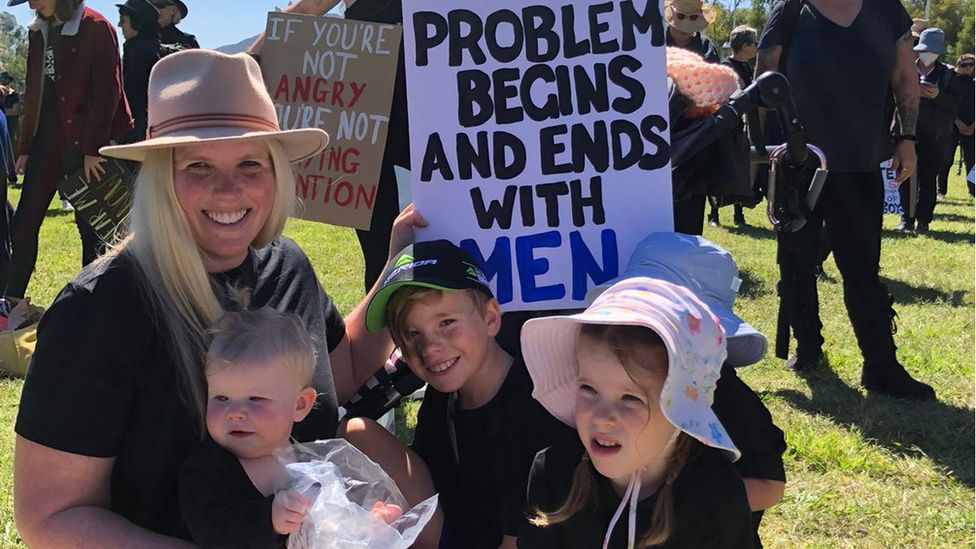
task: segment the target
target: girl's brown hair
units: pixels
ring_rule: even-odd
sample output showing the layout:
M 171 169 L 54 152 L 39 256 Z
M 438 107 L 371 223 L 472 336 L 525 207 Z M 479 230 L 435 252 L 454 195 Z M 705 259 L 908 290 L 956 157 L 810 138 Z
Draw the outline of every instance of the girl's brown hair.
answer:
M 52 22 L 53 18 L 62 23 L 69 21 L 74 15 L 83 0 L 56 0 L 53 17 L 45 17 L 38 14 L 41 19 Z
M 582 326 L 579 336 L 603 342 L 613 351 L 631 378 L 640 385 L 637 380 L 649 376 L 666 376 L 668 370 L 656 367 L 655 361 L 648 360 L 649 350 L 664 344 L 659 335 L 651 330 L 640 326 L 614 325 L 595 325 L 587 324 Z M 638 547 L 650 547 L 664 543 L 670 536 L 673 525 L 673 482 L 683 468 L 697 442 L 687 434 L 679 432 L 673 448 L 668 456 L 664 481 L 659 490 L 649 526 L 638 542 Z M 564 522 L 581 510 L 592 496 L 595 481 L 593 468 L 589 461 L 588 455 L 584 454 L 574 473 L 573 481 L 565 502 L 554 511 L 548 512 L 537 509 L 530 521 L 535 526 L 544 527 Z

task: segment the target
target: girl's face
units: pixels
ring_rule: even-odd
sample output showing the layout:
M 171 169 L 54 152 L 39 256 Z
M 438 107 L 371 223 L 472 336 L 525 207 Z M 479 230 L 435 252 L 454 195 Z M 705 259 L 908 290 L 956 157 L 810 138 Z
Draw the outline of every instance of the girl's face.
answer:
M 246 257 L 248 248 L 264 226 L 271 212 L 275 198 L 276 183 L 274 168 L 267 145 L 257 140 L 239 140 L 225 142 L 205 143 L 175 147 L 173 154 L 173 171 L 176 196 L 189 224 L 194 240 L 201 250 L 204 265 L 208 272 L 223 272 L 241 265 Z
M 638 354 L 645 363 L 640 365 L 644 375 L 638 379 L 639 383 L 632 379 L 617 356 L 606 343 L 583 335 L 577 340 L 578 380 L 575 413 L 576 425 L 579 435 L 594 466 L 600 474 L 610 479 L 620 491 L 628 485 L 632 473 L 642 470 L 649 465 L 659 465 L 665 457 L 664 449 L 676 429 L 667 419 L 661 410 L 659 399 L 667 371 L 667 351 L 662 345 L 648 346 Z M 647 467 L 652 471 L 658 467 Z
M 48 18 L 53 17 L 55 10 L 57 0 L 29 0 L 29 7 L 34 10 L 43 17 Z

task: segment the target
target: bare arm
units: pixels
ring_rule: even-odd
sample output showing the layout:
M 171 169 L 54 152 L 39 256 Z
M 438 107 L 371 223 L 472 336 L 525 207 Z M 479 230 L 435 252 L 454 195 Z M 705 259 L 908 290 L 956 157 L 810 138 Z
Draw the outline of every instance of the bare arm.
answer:
M 753 478 L 743 478 L 751 511 L 758 511 L 770 508 L 777 503 L 782 500 L 785 490 L 785 482 L 767 479 Z
M 918 107 L 920 91 L 918 76 L 915 66 L 911 34 L 907 32 L 896 41 L 896 64 L 891 76 L 890 83 L 895 95 L 897 112 L 896 123 L 896 133 L 900 135 L 915 135 L 918 116 Z M 900 182 L 909 179 L 916 167 L 916 159 L 915 142 L 907 140 L 901 140 L 896 143 L 893 151 L 891 168 L 896 174 L 896 180 Z
M 142 548 L 186 548 L 194 546 L 184 541 L 166 537 L 140 528 L 109 509 L 111 501 L 110 489 L 112 469 L 115 461 L 111 458 L 94 458 L 55 450 L 17 436 L 14 460 L 14 509 L 17 528 L 25 543 L 32 548 L 60 547 L 87 548 Z
M 774 71 L 778 71 L 780 63 L 780 59 L 782 52 L 782 46 L 775 46 L 758 50 L 757 55 L 755 71 L 755 79 L 767 72 Z M 764 131 L 765 125 L 766 111 L 760 108 L 759 113 L 760 129 Z
M 283 13 L 288 13 L 319 16 L 324 15 L 338 4 L 340 0 L 300 0 L 280 10 Z M 263 47 L 265 40 L 265 34 L 263 31 L 251 46 L 245 52 L 251 55 L 259 55 Z M 347 8 L 353 1 L 346 1 Z
M 365 325 L 366 310 L 370 300 L 382 284 L 382 280 L 377 280 L 373 287 L 351 313 L 345 317 L 346 335 L 342 341 L 330 354 L 330 362 L 338 400 L 340 404 L 346 404 L 352 397 L 358 388 L 382 367 L 393 349 L 392 339 L 386 329 L 376 332 L 369 332 Z M 413 241 L 413 231 L 415 227 L 426 227 L 427 221 L 409 205 L 395 220 L 391 236 L 389 253 L 391 257 Z

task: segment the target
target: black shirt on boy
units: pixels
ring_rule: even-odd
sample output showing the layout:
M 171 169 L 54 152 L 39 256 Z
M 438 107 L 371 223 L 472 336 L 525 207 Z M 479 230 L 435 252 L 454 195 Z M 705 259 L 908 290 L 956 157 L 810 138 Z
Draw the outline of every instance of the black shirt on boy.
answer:
M 665 543 L 656 547 L 668 549 L 692 549 L 751 548 L 753 534 L 748 502 L 744 486 L 732 463 L 720 451 L 696 443 L 691 450 L 687 462 L 673 483 L 673 508 L 672 533 Z M 545 527 L 534 526 L 525 519 L 521 524 L 518 543 L 520 549 L 589 549 L 601 547 L 608 526 L 622 499 L 608 478 L 601 476 L 589 463 L 595 488 L 583 508 L 566 521 Z M 584 451 L 578 439 L 574 445 L 554 446 L 539 452 L 533 463 L 528 486 L 527 509 L 553 511 L 565 502 L 572 484 L 574 473 Z M 638 503 L 636 537 L 638 541 L 647 530 L 659 491 Z M 608 548 L 627 548 L 627 513 L 623 513 L 615 527 Z
M 208 548 L 276 549 L 285 547 L 287 536 L 277 534 L 273 528 L 271 508 L 274 496 L 264 496 L 252 483 L 237 457 L 208 438 L 193 452 L 180 469 L 179 484 L 179 500 L 181 514 L 194 542 Z
M 39 324 L 37 348 L 24 384 L 16 426 L 17 434 L 34 442 L 58 450 L 93 457 L 114 458 L 111 485 L 111 510 L 150 531 L 184 538 L 188 535 L 178 510 L 177 481 L 179 466 L 200 442 L 198 423 L 180 399 L 173 355 L 157 323 L 145 299 L 134 261 L 125 253 L 89 267 L 63 289 Z M 308 418 L 294 427 L 293 435 L 300 441 L 334 437 L 337 424 L 337 406 L 328 353 L 346 336 L 344 322 L 328 294 L 321 288 L 307 257 L 293 241 L 281 237 L 264 248 L 251 251 L 242 266 L 213 277 L 217 289 L 233 286 L 253 289 L 252 308 L 267 306 L 298 314 L 317 338 L 317 362 L 313 384 L 319 392 L 317 404 Z
M 516 536 L 522 518 L 529 470 L 537 452 L 558 441 L 579 439 L 576 432 L 558 421 L 531 397 L 532 383 L 523 361 L 517 356 L 497 394 L 487 403 L 479 408 L 467 410 L 452 405 L 451 395 L 439 392 L 428 386 L 418 416 L 413 448 L 429 467 L 445 516 L 447 533 L 456 545 L 465 549 L 498 548 L 505 535 Z

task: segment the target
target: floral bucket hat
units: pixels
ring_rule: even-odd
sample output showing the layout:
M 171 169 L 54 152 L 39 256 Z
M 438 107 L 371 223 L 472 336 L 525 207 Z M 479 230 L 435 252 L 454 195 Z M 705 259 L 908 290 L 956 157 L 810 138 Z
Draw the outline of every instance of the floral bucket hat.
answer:
M 668 372 L 659 400 L 662 412 L 674 426 L 706 445 L 722 450 L 733 462 L 740 457 L 740 452 L 711 408 L 714 392 L 726 354 L 725 333 L 719 320 L 703 302 L 686 288 L 658 279 L 636 277 L 620 281 L 601 294 L 583 313 L 567 316 L 554 316 L 529 320 L 522 329 L 521 337 L 523 356 L 534 385 L 533 396 L 555 417 L 575 429 L 574 413 L 577 385 L 576 341 L 582 324 L 643 326 L 657 333 L 665 344 L 668 355 Z

